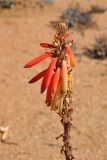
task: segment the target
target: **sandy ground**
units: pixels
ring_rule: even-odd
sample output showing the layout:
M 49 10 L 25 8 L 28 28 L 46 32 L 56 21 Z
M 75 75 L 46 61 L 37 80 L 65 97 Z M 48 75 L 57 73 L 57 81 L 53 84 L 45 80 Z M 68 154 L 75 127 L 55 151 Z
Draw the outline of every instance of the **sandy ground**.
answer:
M 33 6 L 24 8 L 21 6 L 14 7 L 10 10 L 4 10 L 0 9 L 0 85 L 0 126 L 8 126 L 10 127 L 7 141 L 12 141 L 18 143 L 18 145 L 12 145 L 0 143 L 0 160 L 64 160 L 64 157 L 60 153 L 62 143 L 60 138 L 58 141 L 54 139 L 64 131 L 60 123 L 60 119 L 56 113 L 50 111 L 44 104 L 45 95 L 40 95 L 40 81 L 31 86 L 27 83 L 30 78 L 47 66 L 49 61 L 45 61 L 30 69 L 23 69 L 23 66 L 26 62 L 44 52 L 44 49 L 40 48 L 39 43 L 42 42 L 51 42 L 53 35 L 55 31 L 49 25 L 50 21 L 57 20 L 61 13 L 73 1 L 69 0 L 57 0 L 53 5 L 45 6 L 43 10 L 38 6 Z M 74 82 L 73 91 L 73 106 L 74 110 L 73 117 L 73 126 L 71 135 L 73 146 L 77 148 L 77 151 L 73 150 L 76 160 L 107 160 L 107 59 L 100 61 L 82 56 L 82 58 L 76 57 L 76 67 L 73 71 Z M 90 45 L 94 40 L 94 38 L 102 33 L 107 33 L 107 12 L 104 13 L 96 15 L 93 17 L 97 22 L 99 29 L 88 29 L 84 31 L 84 37 L 78 32 L 73 29 L 77 45 L 77 52 L 79 53 L 83 47 Z M 99 0 L 89 1 L 83 0 L 81 5 L 85 8 L 96 3 L 101 5 L 107 7 L 107 0 Z

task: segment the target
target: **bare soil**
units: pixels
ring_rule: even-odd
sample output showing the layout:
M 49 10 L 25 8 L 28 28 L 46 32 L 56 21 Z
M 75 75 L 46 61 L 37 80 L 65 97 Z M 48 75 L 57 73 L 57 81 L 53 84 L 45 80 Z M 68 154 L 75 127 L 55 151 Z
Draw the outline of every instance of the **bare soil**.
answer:
M 60 153 L 62 142 L 61 138 L 57 141 L 55 138 L 63 132 L 63 129 L 61 125 L 59 116 L 44 105 L 45 94 L 40 95 L 40 87 L 41 81 L 31 85 L 27 83 L 30 78 L 48 66 L 49 61 L 45 61 L 30 69 L 24 69 L 23 65 L 27 62 L 45 51 L 39 45 L 40 42 L 51 42 L 55 31 L 50 25 L 50 21 L 58 20 L 58 18 L 61 14 L 62 11 L 68 7 L 70 3 L 74 3 L 74 1 L 68 0 L 56 0 L 53 5 L 47 5 L 41 8 L 29 0 L 27 5 L 20 5 L 24 3 L 24 0 L 10 9 L 0 9 L 0 86 L 0 126 L 9 126 L 9 133 L 7 141 L 15 142 L 19 145 L 0 143 L 0 160 L 64 160 L 64 157 Z M 73 103 L 72 105 L 74 109 L 73 116 L 73 126 L 71 135 L 73 147 L 78 149 L 74 151 L 75 160 L 107 160 L 107 59 L 103 60 L 97 60 L 82 56 L 76 56 L 76 66 L 73 71 L 74 84 L 73 87 Z M 79 54 L 83 47 L 90 46 L 96 37 L 107 33 L 107 12 L 94 15 L 93 18 L 98 24 L 98 28 L 89 28 L 84 30 L 84 37 L 81 33 L 74 29 L 73 28 L 74 34 L 73 36 L 77 45 L 77 53 Z M 84 0 L 77 0 L 84 9 L 88 9 L 91 5 L 96 4 L 107 7 L 107 0 L 92 0 L 88 1 Z

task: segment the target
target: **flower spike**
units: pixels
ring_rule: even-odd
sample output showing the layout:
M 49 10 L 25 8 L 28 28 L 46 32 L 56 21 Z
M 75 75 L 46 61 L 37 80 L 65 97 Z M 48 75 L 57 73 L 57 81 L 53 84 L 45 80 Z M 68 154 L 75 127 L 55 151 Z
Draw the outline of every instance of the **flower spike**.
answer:
M 43 77 L 44 77 L 45 73 L 46 73 L 47 69 L 43 71 L 38 74 L 32 78 L 29 82 L 29 83 L 33 83 L 37 81 Z
M 29 68 L 37 64 L 47 58 L 51 56 L 53 54 L 50 52 L 45 52 L 45 53 L 38 57 L 32 60 L 25 65 L 24 68 Z
M 44 43 L 40 43 L 40 46 L 46 48 L 55 48 L 52 44 Z
M 74 54 L 73 54 L 71 46 L 73 42 L 73 40 L 68 41 L 68 39 L 72 36 L 72 32 L 67 33 L 67 27 L 65 23 L 59 23 L 56 28 L 57 30 L 51 43 L 40 43 L 40 46 L 49 49 L 51 49 L 51 51 L 47 52 L 28 62 L 24 67 L 25 68 L 29 68 L 39 63 L 49 57 L 51 57 L 51 61 L 47 69 L 46 69 L 42 71 L 36 75 L 31 79 L 30 79 L 29 83 L 33 83 L 38 81 L 38 80 L 42 79 L 41 86 L 41 93 L 42 93 L 46 90 L 47 90 L 45 104 L 48 106 L 50 106 L 50 109 L 55 111 L 60 115 L 62 114 L 64 109 L 63 107 L 65 104 L 67 96 L 69 96 L 72 92 L 72 70 L 75 65 L 75 61 Z
M 41 92 L 42 94 L 45 90 L 46 89 L 47 89 L 50 83 L 54 69 L 57 61 L 57 58 L 53 58 L 52 61 L 49 66 L 44 77 L 42 81 L 41 88 Z

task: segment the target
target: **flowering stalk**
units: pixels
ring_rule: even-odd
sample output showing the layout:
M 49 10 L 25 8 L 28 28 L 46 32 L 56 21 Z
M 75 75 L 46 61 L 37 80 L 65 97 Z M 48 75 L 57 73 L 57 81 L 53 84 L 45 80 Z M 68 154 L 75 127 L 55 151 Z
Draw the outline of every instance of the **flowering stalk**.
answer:
M 51 61 L 49 67 L 38 74 L 29 81 L 29 83 L 33 83 L 41 79 L 42 79 L 41 88 L 41 93 L 42 93 L 46 90 L 47 90 L 45 104 L 52 110 L 58 113 L 61 118 L 61 122 L 64 128 L 64 133 L 57 137 L 57 139 L 62 136 L 64 144 L 62 147 L 61 152 L 62 153 L 66 154 L 65 155 L 66 160 L 70 160 L 74 159 L 73 155 L 72 154 L 72 146 L 70 142 L 70 132 L 72 124 L 71 121 L 72 121 L 72 117 L 71 117 L 73 109 L 71 108 L 72 98 L 72 75 L 71 73 L 72 69 L 75 65 L 75 61 L 73 53 L 71 48 L 72 42 L 73 41 L 68 41 L 68 40 L 72 34 L 73 33 L 66 33 L 67 27 L 65 23 L 59 23 L 56 28 L 57 30 L 56 34 L 54 35 L 54 39 L 52 43 L 53 44 L 44 43 L 40 43 L 41 48 L 42 47 L 51 49 L 51 51 L 45 53 L 31 61 L 27 63 L 24 67 L 27 68 L 31 67 L 37 64 L 45 59 L 49 57 L 51 57 Z

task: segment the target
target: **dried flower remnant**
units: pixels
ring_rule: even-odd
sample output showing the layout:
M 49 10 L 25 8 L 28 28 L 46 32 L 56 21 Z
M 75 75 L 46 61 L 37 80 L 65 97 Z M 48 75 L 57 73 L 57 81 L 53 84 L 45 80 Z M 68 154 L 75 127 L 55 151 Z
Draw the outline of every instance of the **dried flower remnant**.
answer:
M 68 40 L 71 37 L 72 33 L 67 33 L 67 27 L 65 23 L 58 23 L 56 27 L 57 31 L 51 44 L 47 43 L 40 43 L 40 46 L 45 48 L 49 48 L 51 50 L 48 52 L 46 52 L 42 55 L 34 59 L 29 62 L 23 67 L 28 68 L 29 68 L 44 60 L 49 57 L 51 58 L 51 61 L 48 68 L 38 74 L 29 81 L 29 83 L 33 83 L 41 79 L 42 79 L 41 88 L 41 94 L 45 91 L 47 91 L 46 95 L 45 104 L 52 110 L 58 113 L 61 118 L 61 122 L 62 122 L 64 128 L 64 132 L 62 135 L 64 144 L 60 152 L 64 152 L 66 159 L 66 160 L 70 160 L 74 159 L 73 155 L 72 154 L 72 146 L 70 142 L 70 130 L 72 123 L 71 124 L 72 119 L 71 116 L 72 112 L 72 108 L 70 107 L 72 100 L 72 70 L 75 65 L 75 60 L 73 52 L 71 48 L 74 41 Z

